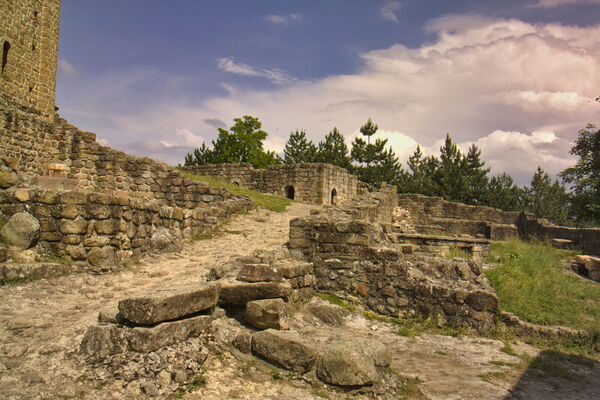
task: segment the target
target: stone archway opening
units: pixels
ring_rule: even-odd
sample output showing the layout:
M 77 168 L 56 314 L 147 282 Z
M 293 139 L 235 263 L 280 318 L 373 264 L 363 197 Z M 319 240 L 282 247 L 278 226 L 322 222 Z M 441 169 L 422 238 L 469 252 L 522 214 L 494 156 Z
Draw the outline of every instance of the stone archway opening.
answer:
M 335 205 L 336 204 L 337 196 L 337 192 L 335 188 L 331 191 L 331 198 L 330 203 L 331 205 Z
M 287 185 L 284 190 L 285 196 L 285 197 L 289 199 L 294 200 L 295 195 L 295 191 L 294 186 L 290 185 Z

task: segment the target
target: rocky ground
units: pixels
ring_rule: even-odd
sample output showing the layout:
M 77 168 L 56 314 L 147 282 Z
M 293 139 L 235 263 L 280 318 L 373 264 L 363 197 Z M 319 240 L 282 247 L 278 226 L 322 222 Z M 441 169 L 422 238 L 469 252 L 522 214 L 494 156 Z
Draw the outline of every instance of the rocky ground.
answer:
M 383 322 L 367 320 L 360 314 L 349 315 L 339 321 L 340 327 L 324 323 L 306 308 L 291 319 L 292 328 L 310 340 L 323 343 L 344 340 L 371 339 L 388 346 L 392 356 L 390 368 L 385 372 L 386 382 L 382 391 L 340 391 L 322 384 L 314 377 L 289 373 L 248 354 L 243 354 L 224 344 L 228 324 L 235 325 L 236 321 L 223 318 L 221 327 L 200 338 L 156 353 L 159 361 L 166 359 L 179 364 L 194 363 L 198 377 L 191 382 L 168 372 L 157 375 L 162 385 L 180 389 L 173 396 L 184 398 L 300 399 L 337 398 L 397 398 L 403 396 L 420 399 L 598 399 L 596 382 L 600 380 L 600 364 L 594 360 L 582 359 L 559 360 L 561 355 L 544 352 L 522 343 L 512 344 L 513 352 L 538 358 L 537 368 L 522 369 L 520 357 L 507 354 L 503 342 L 479 337 L 455 337 L 425 334 L 409 337 L 396 334 L 399 328 Z M 78 350 L 86 328 L 95 324 L 101 308 L 115 305 L 119 300 L 171 286 L 205 282 L 210 271 L 226 268 L 238 257 L 257 251 L 280 251 L 287 240 L 289 219 L 308 214 L 311 206 L 295 203 L 284 213 L 272 213 L 265 210 L 235 217 L 216 237 L 187 244 L 182 252 L 171 254 L 151 254 L 120 272 L 97 275 L 83 273 L 0 287 L 0 398 L 137 398 L 153 395 L 164 397 L 151 382 L 133 380 L 128 383 L 121 377 L 107 376 L 108 365 L 85 363 Z M 152 359 L 135 359 L 121 360 L 134 368 L 137 362 L 154 363 Z

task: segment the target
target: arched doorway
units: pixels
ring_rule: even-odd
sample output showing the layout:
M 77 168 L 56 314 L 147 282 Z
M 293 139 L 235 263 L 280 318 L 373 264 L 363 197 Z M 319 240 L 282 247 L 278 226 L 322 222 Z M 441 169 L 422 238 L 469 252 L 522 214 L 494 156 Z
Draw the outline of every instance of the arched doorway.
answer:
M 337 192 L 335 188 L 334 188 L 331 193 L 331 205 L 335 205 L 336 204 L 336 200 Z
M 287 198 L 293 200 L 295 195 L 295 191 L 293 186 L 291 185 L 287 185 L 284 190 L 285 196 Z

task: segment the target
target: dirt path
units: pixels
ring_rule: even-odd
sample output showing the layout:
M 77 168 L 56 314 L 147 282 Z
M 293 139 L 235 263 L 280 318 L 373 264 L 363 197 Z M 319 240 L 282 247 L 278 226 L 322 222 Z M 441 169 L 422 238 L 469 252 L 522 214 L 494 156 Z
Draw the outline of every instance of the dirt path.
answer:
M 102 275 L 79 274 L 9 286 L 0 286 L 0 398 L 119 398 L 118 394 L 106 388 L 96 390 L 78 379 L 81 375 L 81 367 L 73 356 L 88 326 L 96 323 L 98 310 L 103 307 L 114 305 L 122 298 L 148 293 L 154 289 L 168 286 L 203 282 L 211 268 L 221 269 L 238 257 L 261 249 L 272 250 L 281 249 L 288 239 L 289 219 L 307 214 L 312 206 L 294 202 L 284 214 L 264 210 L 234 217 L 222 233 L 210 239 L 189 243 L 181 253 L 150 255 L 121 272 Z M 309 326 L 304 327 L 306 335 L 326 335 L 329 339 L 337 337 L 372 337 L 385 343 L 394 351 L 392 368 L 405 374 L 420 377 L 423 395 L 430 399 L 500 399 L 508 397 L 521 374 L 513 365 L 521 360 L 500 351 L 501 342 L 478 338 L 456 338 L 434 335 L 422 335 L 411 339 L 396 335 L 394 327 L 357 317 L 342 329 L 315 330 Z M 257 370 L 249 374 L 242 373 L 248 365 L 230 355 L 212 356 L 207 361 L 207 386 L 199 391 L 185 396 L 191 398 L 271 398 L 275 399 L 322 398 L 321 394 L 307 383 L 272 379 L 267 372 Z M 561 398 L 592 399 L 586 390 L 594 385 L 581 385 L 582 390 L 574 393 L 573 383 L 557 387 L 534 380 L 523 380 L 522 392 L 542 390 L 544 399 Z M 584 370 L 586 380 L 598 382 L 600 368 Z M 522 350 L 536 355 L 536 350 L 525 345 Z

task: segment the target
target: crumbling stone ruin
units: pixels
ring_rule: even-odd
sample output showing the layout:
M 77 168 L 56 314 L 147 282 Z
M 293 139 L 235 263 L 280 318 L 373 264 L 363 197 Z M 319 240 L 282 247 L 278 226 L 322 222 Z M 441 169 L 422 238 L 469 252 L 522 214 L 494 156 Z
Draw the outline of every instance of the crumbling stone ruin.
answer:
M 184 167 L 183 169 L 198 175 L 208 176 L 233 183 L 243 187 L 300 201 L 317 204 L 335 204 L 350 200 L 358 194 L 360 190 L 357 177 L 348 173 L 346 169 L 331 165 L 321 163 L 272 165 L 264 169 L 254 169 L 250 163 L 241 163 L 239 164 L 214 164 Z

